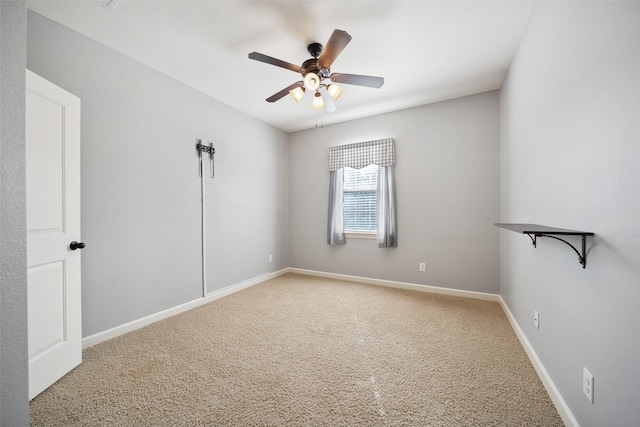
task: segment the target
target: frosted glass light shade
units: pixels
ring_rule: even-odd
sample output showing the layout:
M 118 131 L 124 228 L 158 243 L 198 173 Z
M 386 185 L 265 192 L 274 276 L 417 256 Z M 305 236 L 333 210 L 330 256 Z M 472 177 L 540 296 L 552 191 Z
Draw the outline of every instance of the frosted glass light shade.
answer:
M 304 80 L 304 86 L 306 90 L 315 91 L 319 88 L 320 83 L 320 79 L 318 75 L 314 73 L 309 73 L 305 75 Z
M 316 93 L 313 100 L 312 107 L 315 109 L 320 110 L 324 108 L 325 106 L 324 100 L 322 98 L 320 94 L 321 93 Z
M 304 88 L 300 87 L 297 87 L 289 91 L 289 93 L 297 103 L 298 103 L 305 93 Z
M 335 84 L 330 84 L 327 88 L 328 93 L 330 94 L 333 99 L 337 101 L 340 97 L 342 93 L 343 89 L 342 87 Z

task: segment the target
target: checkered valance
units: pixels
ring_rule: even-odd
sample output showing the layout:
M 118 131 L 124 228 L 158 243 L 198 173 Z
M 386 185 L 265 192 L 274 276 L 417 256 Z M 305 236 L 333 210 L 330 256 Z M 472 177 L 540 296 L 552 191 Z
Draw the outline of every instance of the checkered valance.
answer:
M 351 167 L 355 169 L 359 169 L 371 164 L 376 164 L 383 167 L 389 166 L 395 164 L 395 142 L 393 138 L 387 138 L 378 140 L 368 141 L 329 147 L 329 171 L 333 171 L 345 167 Z

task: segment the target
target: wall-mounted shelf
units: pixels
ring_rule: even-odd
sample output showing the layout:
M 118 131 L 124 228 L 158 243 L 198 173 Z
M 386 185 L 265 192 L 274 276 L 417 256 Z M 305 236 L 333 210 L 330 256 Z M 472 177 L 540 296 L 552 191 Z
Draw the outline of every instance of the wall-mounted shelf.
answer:
M 586 236 L 594 236 L 594 232 L 586 232 L 531 224 L 496 223 L 495 226 L 516 232 L 529 235 L 532 240 L 533 246 L 536 247 L 538 237 L 549 237 L 563 242 L 572 248 L 578 255 L 580 264 L 582 264 L 583 268 L 586 268 Z M 581 253 L 572 245 L 564 239 L 557 237 L 558 235 L 567 236 L 582 236 L 582 249 Z

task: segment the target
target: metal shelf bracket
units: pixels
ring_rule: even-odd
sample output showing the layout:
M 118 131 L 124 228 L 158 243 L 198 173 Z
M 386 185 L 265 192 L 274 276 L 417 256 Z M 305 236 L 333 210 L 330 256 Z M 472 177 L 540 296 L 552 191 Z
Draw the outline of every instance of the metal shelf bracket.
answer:
M 558 240 L 571 247 L 578 256 L 579 263 L 586 269 L 586 258 L 587 254 L 586 247 L 586 236 L 594 236 L 594 233 L 550 227 L 533 224 L 522 224 L 500 223 L 496 223 L 493 225 L 516 232 L 526 234 L 531 238 L 533 246 L 537 248 L 537 237 L 546 237 Z M 567 241 L 557 236 L 559 235 L 565 236 L 569 235 L 574 236 L 581 236 L 581 253 L 577 248 Z
M 586 235 L 584 234 L 581 235 L 582 239 L 582 251 L 581 253 L 571 244 L 565 240 L 558 237 L 546 234 L 533 234 L 533 238 L 531 234 L 527 233 L 532 240 L 533 246 L 537 248 L 537 237 L 546 237 L 558 240 L 566 244 L 573 249 L 578 256 L 579 263 L 586 269 Z

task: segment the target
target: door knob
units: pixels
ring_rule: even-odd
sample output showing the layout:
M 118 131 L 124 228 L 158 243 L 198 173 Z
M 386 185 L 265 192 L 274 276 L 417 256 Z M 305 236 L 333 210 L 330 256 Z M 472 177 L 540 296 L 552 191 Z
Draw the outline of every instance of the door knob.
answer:
M 72 241 L 69 246 L 71 250 L 82 249 L 85 247 L 85 243 L 82 242 Z

